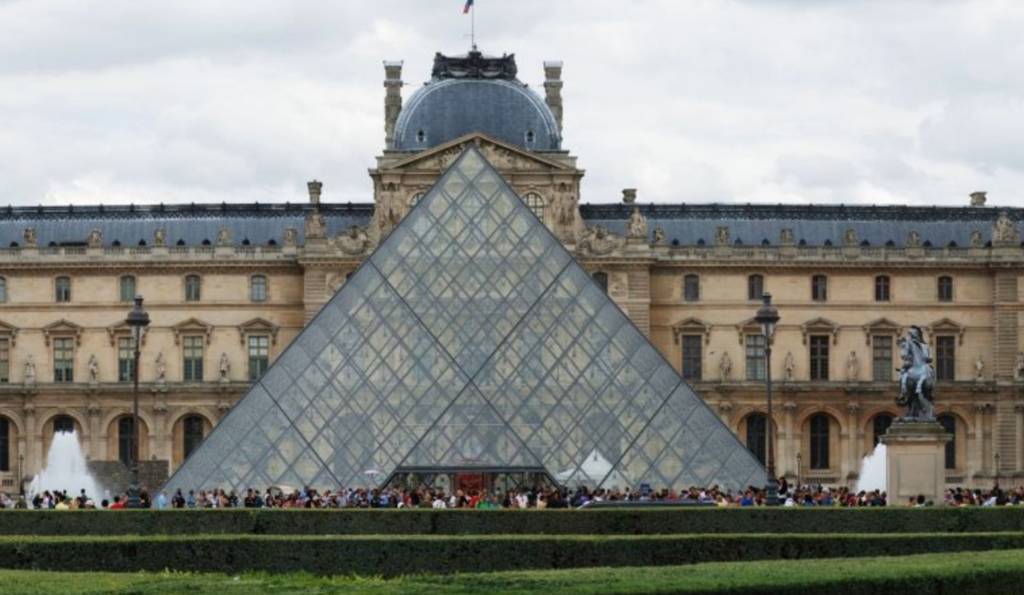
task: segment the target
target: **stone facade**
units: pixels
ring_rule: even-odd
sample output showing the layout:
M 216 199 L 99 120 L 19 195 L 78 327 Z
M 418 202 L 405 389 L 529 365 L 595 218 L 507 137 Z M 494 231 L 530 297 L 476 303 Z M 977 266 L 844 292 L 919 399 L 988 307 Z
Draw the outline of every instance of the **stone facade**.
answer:
M 937 385 L 937 409 L 956 428 L 946 481 L 970 486 L 1024 480 L 1024 299 L 1024 254 L 1019 237 L 1020 211 L 978 206 L 944 210 L 945 224 L 970 235 L 968 240 L 930 245 L 928 233 L 937 233 L 931 210 L 784 206 L 750 210 L 742 207 L 638 204 L 606 205 L 580 205 L 581 169 L 568 151 L 533 151 L 505 143 L 481 131 L 420 152 L 385 150 L 370 171 L 374 204 L 345 207 L 320 202 L 320 183 L 309 183 L 309 204 L 220 206 L 217 213 L 179 208 L 175 216 L 193 227 L 213 217 L 219 228 L 202 241 L 179 239 L 164 227 L 164 207 L 12 209 L 0 214 L 0 233 L 7 226 L 0 255 L 0 417 L 7 422 L 6 466 L 0 469 L 0 490 L 16 490 L 18 473 L 30 477 L 42 467 L 55 426 L 74 425 L 92 461 L 114 461 L 124 454 L 120 429 L 131 410 L 132 389 L 122 361 L 130 294 L 142 294 L 152 321 L 142 340 L 140 456 L 146 460 L 167 461 L 172 470 L 244 392 L 253 374 L 277 357 L 385 235 L 389 234 L 467 143 L 475 143 L 539 217 L 557 235 L 638 326 L 744 441 L 761 436 L 765 403 L 761 372 L 746 356 L 758 353 L 753 318 L 761 291 L 771 292 L 782 317 L 773 348 L 772 376 L 776 379 L 777 470 L 791 479 L 834 484 L 855 482 L 860 458 L 873 448 L 878 415 L 896 415 L 895 344 L 884 362 L 884 345 L 911 324 L 924 324 L 934 353 L 943 352 L 945 376 Z M 789 225 L 758 245 L 742 244 L 736 219 L 756 221 L 767 214 L 786 225 L 799 218 L 825 220 L 838 230 L 833 240 L 807 242 Z M 401 103 L 397 64 L 388 62 L 387 123 L 389 137 Z M 869 244 L 872 226 L 890 225 L 894 219 L 910 230 L 893 242 Z M 129 247 L 113 241 L 128 220 L 147 229 L 146 240 Z M 78 231 L 68 235 L 53 220 L 75 220 Z M 886 277 L 886 299 L 875 299 L 880 276 Z M 548 99 L 561 110 L 561 96 L 551 84 Z M 257 226 L 273 236 L 256 241 Z M 562 84 L 550 65 L 547 78 Z M 843 216 L 857 221 L 844 230 Z

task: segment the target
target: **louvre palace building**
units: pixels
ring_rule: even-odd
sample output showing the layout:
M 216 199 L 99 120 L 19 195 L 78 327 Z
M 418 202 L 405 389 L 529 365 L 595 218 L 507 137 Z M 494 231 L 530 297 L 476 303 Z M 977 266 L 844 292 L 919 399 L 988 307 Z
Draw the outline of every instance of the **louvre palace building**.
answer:
M 280 408 L 285 429 L 265 432 L 228 483 L 379 483 L 396 470 L 469 467 L 541 469 L 563 477 L 582 470 L 581 456 L 609 463 L 625 482 L 680 483 L 721 481 L 720 469 L 735 469 L 733 483 L 754 482 L 766 450 L 767 423 L 775 430 L 778 473 L 792 481 L 854 485 L 860 463 L 897 415 L 898 339 L 911 324 L 923 327 L 934 357 L 938 419 L 954 437 L 946 451 L 947 484 L 973 486 L 1024 481 L 1024 249 L 1020 232 L 1024 209 L 988 206 L 983 191 L 966 195 L 961 207 L 811 205 L 645 204 L 634 188 L 617 198 L 581 196 L 582 162 L 562 144 L 562 63 L 545 62 L 542 93 L 520 82 L 513 56 L 488 57 L 474 51 L 464 56 L 437 56 L 428 83 L 403 94 L 402 62 L 384 62 L 384 146 L 370 171 L 366 203 L 336 204 L 321 200 L 322 183 L 310 180 L 305 192 L 276 204 L 173 204 L 120 206 L 6 207 L 0 217 L 0 491 L 14 491 L 43 467 L 54 432 L 74 429 L 90 462 L 114 467 L 131 459 L 133 339 L 125 320 L 135 294 L 142 295 L 152 321 L 141 337 L 140 458 L 175 486 L 199 485 L 232 452 L 254 442 L 247 432 Z M 338 339 L 318 338 L 327 329 L 361 329 L 347 344 L 354 354 L 364 340 L 396 380 L 404 377 L 396 341 L 435 390 L 457 384 L 468 393 L 426 412 L 421 433 L 413 431 L 417 409 L 382 389 L 343 416 L 345 374 L 369 384 L 371 363 L 356 367 Z M 601 357 L 633 365 L 617 375 L 654 396 L 644 401 L 625 385 L 558 413 L 560 372 L 581 385 L 586 367 Z M 753 317 L 767 291 L 782 315 L 773 343 L 774 419 L 766 419 L 764 338 Z M 442 252 L 463 245 L 467 274 L 432 268 L 414 246 L 415 239 Z M 438 422 L 469 401 L 476 411 L 455 428 L 491 427 L 491 431 L 431 437 Z M 513 358 L 502 353 L 511 335 L 533 326 L 559 330 Z M 443 295 L 498 295 L 484 318 L 453 309 Z M 574 301 L 588 314 L 553 313 L 547 323 L 522 322 L 537 305 Z M 502 401 L 528 373 L 537 407 L 528 414 Z M 571 323 L 575 335 L 537 372 L 525 352 L 544 352 Z M 589 352 L 588 324 L 611 345 L 622 338 L 615 357 Z M 332 409 L 313 414 L 317 397 L 304 384 L 315 373 L 319 396 L 332 389 Z M 687 427 L 693 427 L 700 443 L 672 450 Z M 281 396 L 291 391 L 309 405 L 292 412 Z M 174 471 L 216 439 L 218 450 L 189 460 L 184 477 Z M 471 268 L 474 257 L 492 250 L 492 268 Z M 682 431 L 672 426 L 688 407 L 694 417 Z M 501 223 L 489 223 L 491 212 L 514 213 Z M 471 210 L 458 196 L 483 196 Z M 515 208 L 537 217 L 514 219 Z M 364 301 L 379 309 L 363 317 Z M 448 377 L 435 371 L 453 362 Z

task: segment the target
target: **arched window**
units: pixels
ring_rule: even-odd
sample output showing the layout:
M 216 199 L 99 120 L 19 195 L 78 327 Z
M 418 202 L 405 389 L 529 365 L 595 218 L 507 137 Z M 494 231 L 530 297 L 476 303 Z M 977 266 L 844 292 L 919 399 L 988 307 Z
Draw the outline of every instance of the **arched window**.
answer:
M 943 302 L 953 302 L 953 278 L 950 276 L 939 276 L 937 282 L 937 291 L 938 301 Z
M 828 415 L 819 413 L 813 416 L 810 420 L 810 451 L 811 459 L 810 468 L 816 470 L 830 469 L 830 455 L 829 451 L 830 443 L 830 420 Z
M 524 195 L 525 204 L 537 217 L 543 221 L 545 206 L 546 208 L 546 200 L 539 194 L 534 192 L 530 192 Z
M 0 416 L 0 472 L 10 472 L 10 441 L 10 421 L 6 418 Z
M 250 298 L 252 302 L 256 302 L 258 303 L 267 301 L 268 291 L 268 287 L 267 276 L 260 274 L 251 276 L 250 291 Z
M 889 276 L 885 275 L 880 275 L 875 277 L 875 301 L 884 302 L 890 301 L 890 297 L 891 285 Z
M 603 291 L 607 293 L 608 289 L 608 273 L 598 271 L 598 272 L 593 273 L 592 277 L 596 283 L 600 286 Z
M 54 434 L 61 433 L 70 433 L 75 431 L 75 423 L 73 418 L 67 415 L 58 415 L 53 418 L 53 430 Z
M 130 416 L 123 416 L 118 421 L 118 459 L 126 465 L 130 466 L 133 461 L 133 418 Z
M 822 302 L 827 301 L 827 277 L 820 274 L 812 276 L 812 300 Z
M 760 413 L 753 413 L 748 416 L 746 420 L 746 446 L 762 464 L 765 464 L 766 458 L 766 438 L 767 434 L 766 429 L 767 420 L 765 415 Z
M 183 439 L 184 455 L 186 458 L 197 448 L 204 438 L 204 422 L 203 418 L 197 415 L 190 415 L 183 420 Z
M 201 295 L 201 279 L 199 275 L 193 274 L 185 276 L 185 301 L 192 302 L 199 302 Z
M 880 413 L 874 417 L 872 426 L 873 428 L 873 444 L 876 445 L 880 442 L 880 437 L 885 434 L 893 422 L 893 416 L 887 413 Z
M 946 443 L 945 448 L 945 469 L 956 469 L 957 465 L 956 454 L 956 420 L 954 416 L 949 414 L 938 415 L 937 420 L 951 437 L 951 440 Z
M 119 293 L 120 301 L 123 302 L 129 303 L 133 302 L 136 294 L 136 280 L 134 276 L 128 275 L 120 277 Z
M 762 275 L 758 274 L 755 274 L 748 276 L 748 300 L 761 300 L 764 292 L 764 279 Z
M 55 284 L 55 301 L 59 303 L 66 303 L 71 301 L 71 281 L 69 277 L 64 276 L 56 277 Z
M 0 303 L 4 303 L 7 302 L 7 283 L 5 277 L 0 276 Z
M 700 300 L 700 282 L 698 274 L 688 274 L 684 276 L 683 293 L 684 301 L 691 302 L 696 302 Z

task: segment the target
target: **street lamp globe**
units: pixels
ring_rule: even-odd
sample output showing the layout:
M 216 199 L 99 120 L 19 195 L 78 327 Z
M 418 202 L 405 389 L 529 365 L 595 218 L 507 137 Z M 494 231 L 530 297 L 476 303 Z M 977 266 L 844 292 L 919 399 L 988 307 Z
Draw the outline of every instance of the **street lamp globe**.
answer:
M 772 305 L 772 297 L 770 293 L 762 294 L 763 304 L 756 313 L 755 320 L 761 327 L 763 333 L 767 340 L 771 340 L 774 334 L 776 326 L 780 318 L 777 308 Z

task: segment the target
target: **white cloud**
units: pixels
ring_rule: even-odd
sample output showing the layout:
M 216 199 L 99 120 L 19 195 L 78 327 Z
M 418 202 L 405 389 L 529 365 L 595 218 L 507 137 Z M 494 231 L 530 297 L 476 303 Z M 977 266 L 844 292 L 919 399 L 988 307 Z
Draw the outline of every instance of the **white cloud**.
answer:
M 616 201 L 623 187 L 637 186 L 643 201 L 840 202 L 908 202 L 920 204 L 965 204 L 970 190 L 986 189 L 996 204 L 1015 204 L 1024 178 L 1024 78 L 1024 4 L 1010 0 L 964 1 L 897 0 L 886 2 L 603 0 L 481 0 L 476 6 L 479 44 L 488 52 L 516 52 L 521 78 L 540 91 L 543 59 L 564 59 L 566 143 L 586 170 L 583 201 Z M 326 200 L 369 201 L 372 193 L 366 171 L 383 146 L 382 59 L 405 59 L 406 96 L 428 77 L 434 51 L 459 52 L 467 46 L 468 18 L 461 16 L 461 0 L 275 1 L 18 0 L 0 3 L 0 203 L 258 201 L 303 200 L 306 179 L 324 179 Z

